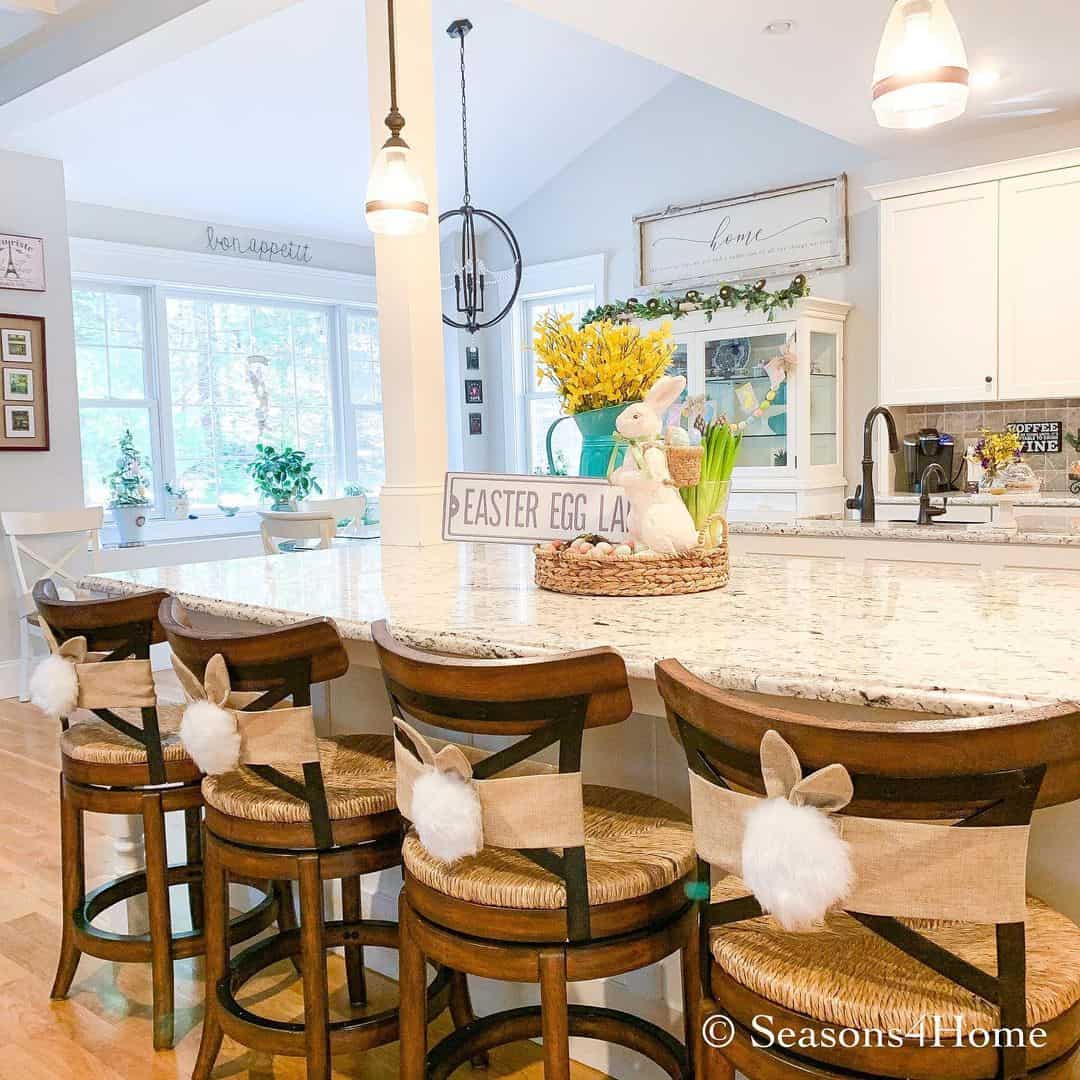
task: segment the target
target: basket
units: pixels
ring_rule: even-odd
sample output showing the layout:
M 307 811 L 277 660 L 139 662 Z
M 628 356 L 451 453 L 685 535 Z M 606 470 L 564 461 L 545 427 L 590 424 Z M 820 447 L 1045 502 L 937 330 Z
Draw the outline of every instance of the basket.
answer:
M 696 486 L 700 481 L 704 450 L 703 446 L 676 446 L 668 445 L 665 447 L 668 470 L 675 486 L 681 488 Z
M 581 595 L 616 596 L 655 596 L 689 594 L 721 588 L 728 583 L 730 576 L 727 521 L 717 514 L 722 530 L 721 542 L 715 547 L 705 547 L 705 538 L 712 521 L 701 532 L 699 546 L 681 555 L 645 554 L 596 558 L 587 553 L 535 549 L 535 581 L 538 586 L 551 591 Z

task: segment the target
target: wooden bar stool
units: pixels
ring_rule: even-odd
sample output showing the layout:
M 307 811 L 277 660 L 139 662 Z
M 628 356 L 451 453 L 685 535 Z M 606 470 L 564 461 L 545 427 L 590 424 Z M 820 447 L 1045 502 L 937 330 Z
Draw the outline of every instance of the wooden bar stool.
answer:
M 76 707 L 94 714 L 61 718 L 61 810 L 63 921 L 61 952 L 51 997 L 66 998 L 82 953 L 113 961 L 152 964 L 154 1048 L 170 1048 L 173 1041 L 173 961 L 204 952 L 201 836 L 201 775 L 176 736 L 182 707 L 157 704 L 149 657 L 150 644 L 165 640 L 155 614 L 166 593 L 154 591 L 116 599 L 67 601 L 60 599 L 54 581 L 45 578 L 32 589 L 40 625 L 53 652 L 69 661 L 77 691 Z M 145 838 L 145 868 L 86 893 L 83 813 L 141 816 Z M 124 935 L 96 928 L 92 921 L 112 906 L 146 893 L 150 932 Z M 184 812 L 187 850 L 185 864 L 169 866 L 166 847 L 165 813 Z M 252 936 L 274 921 L 274 904 L 269 898 L 231 924 L 233 941 Z M 169 886 L 186 885 L 193 929 L 179 932 L 172 930 Z
M 613 1009 L 567 1004 L 568 982 L 611 977 L 658 962 L 681 950 L 686 990 L 696 969 L 693 906 L 684 892 L 695 866 L 690 822 L 677 809 L 653 797 L 614 788 L 583 785 L 580 768 L 584 729 L 623 722 L 632 710 L 624 662 L 613 650 L 597 649 L 542 661 L 455 659 L 416 651 L 393 639 L 384 621 L 371 628 L 396 720 L 399 807 L 413 823 L 402 848 L 405 884 L 401 899 L 401 1076 L 406 1080 L 447 1077 L 461 1064 L 504 1043 L 543 1036 L 545 1078 L 568 1079 L 570 1035 L 607 1040 L 643 1053 L 675 1078 L 689 1074 L 685 1046 L 655 1025 Z M 461 972 L 498 980 L 539 983 L 542 1006 L 505 1011 L 468 1023 L 427 1053 L 423 996 L 425 959 Z M 459 829 L 467 814 L 451 813 L 429 794 L 433 772 L 454 792 L 479 800 L 478 826 L 464 846 L 478 852 L 449 864 L 429 852 L 429 835 Z M 406 718 L 461 732 L 522 737 L 515 743 L 491 755 L 451 745 L 438 750 Z M 558 767 L 528 760 L 546 747 L 558 747 Z
M 320 618 L 280 629 L 234 636 L 197 630 L 178 600 L 163 600 L 159 617 L 174 654 L 174 662 L 190 700 L 224 703 L 240 734 L 235 767 L 202 781 L 206 808 L 206 867 L 207 985 L 205 1022 L 193 1080 L 207 1080 L 225 1034 L 256 1051 L 305 1058 L 310 1080 L 329 1080 L 332 1054 L 362 1051 L 398 1039 L 398 1009 L 330 1021 L 326 949 L 344 946 L 349 998 L 354 1007 L 366 1004 L 363 946 L 398 948 L 398 928 L 395 922 L 362 918 L 360 877 L 400 863 L 401 821 L 396 809 L 392 736 L 359 734 L 326 739 L 316 738 L 311 703 L 311 685 L 342 676 L 350 663 L 334 623 Z M 300 926 L 283 929 L 230 959 L 224 931 L 229 878 L 299 882 Z M 298 961 L 303 980 L 304 1022 L 292 1023 L 260 1017 L 237 999 L 243 985 L 263 969 L 287 957 Z M 448 972 L 439 972 L 427 994 L 427 1010 L 433 1017 L 450 1003 L 454 981 Z M 343 920 L 325 920 L 323 881 L 341 880 Z M 455 995 L 455 1011 L 468 1005 Z
M 750 1080 L 820 1080 L 902 1078 L 917 1080 L 1063 1080 L 1080 1075 L 1080 927 L 1025 891 L 1026 857 L 1032 810 L 1080 798 L 1080 711 L 1072 706 L 993 716 L 862 722 L 830 719 L 756 706 L 699 680 L 673 659 L 657 664 L 657 683 L 688 759 L 702 903 L 700 993 L 712 1045 L 699 1054 L 699 1077 L 732 1080 L 736 1069 Z M 776 823 L 807 819 L 827 831 L 826 843 L 799 843 L 801 824 L 778 837 Z M 827 899 L 839 879 L 830 854 L 841 839 L 847 845 L 849 879 Z M 800 1039 L 783 1045 L 762 1031 L 791 1028 Z M 808 893 L 818 902 L 812 926 L 791 927 L 809 917 Z M 727 875 L 710 883 L 712 866 Z

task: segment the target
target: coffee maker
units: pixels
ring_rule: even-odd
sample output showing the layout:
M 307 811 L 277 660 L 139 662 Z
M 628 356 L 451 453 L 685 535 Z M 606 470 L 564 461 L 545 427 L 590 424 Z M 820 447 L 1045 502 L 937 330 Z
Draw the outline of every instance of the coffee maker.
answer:
M 956 490 L 955 481 L 962 467 L 963 451 L 957 447 L 955 438 L 934 428 L 923 428 L 916 432 L 905 435 L 903 441 L 904 460 L 909 491 L 921 494 L 921 478 L 927 466 L 933 463 L 939 464 L 950 481 L 947 490 Z

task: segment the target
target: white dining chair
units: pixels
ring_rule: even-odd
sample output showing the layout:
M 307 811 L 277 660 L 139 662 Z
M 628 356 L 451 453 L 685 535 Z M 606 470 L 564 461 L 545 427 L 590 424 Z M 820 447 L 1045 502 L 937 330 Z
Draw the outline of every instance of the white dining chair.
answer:
M 32 595 L 33 584 L 44 577 L 50 577 L 77 593 L 77 576 L 93 569 L 100 544 L 103 510 L 100 506 L 67 511 L 0 511 L 0 524 L 8 537 L 19 626 L 20 659 L 19 700 L 28 700 L 31 659 L 31 635 L 44 639 L 38 626 Z M 72 537 L 70 546 L 63 548 L 58 538 Z

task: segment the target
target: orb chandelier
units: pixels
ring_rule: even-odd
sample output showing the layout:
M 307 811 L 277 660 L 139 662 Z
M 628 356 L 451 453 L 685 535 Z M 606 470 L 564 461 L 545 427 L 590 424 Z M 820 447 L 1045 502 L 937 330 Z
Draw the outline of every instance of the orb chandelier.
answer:
M 465 55 L 465 37 L 473 27 L 469 19 L 456 19 L 447 29 L 448 36 L 459 39 L 461 84 L 462 146 L 464 193 L 461 207 L 440 214 L 439 223 L 460 219 L 460 242 L 458 256 L 453 269 L 454 311 L 452 315 L 443 314 L 443 320 L 447 325 L 473 333 L 495 325 L 510 312 L 519 290 L 522 274 L 522 262 L 519 244 L 508 224 L 493 212 L 473 206 L 470 193 L 469 176 Z M 488 308 L 491 276 L 477 250 L 477 221 L 490 227 L 493 235 L 508 247 L 512 258 L 514 283 L 510 296 L 493 315 Z
M 429 204 L 423 179 L 412 158 L 411 148 L 401 135 L 405 120 L 397 105 L 396 58 L 393 0 L 388 0 L 389 71 L 390 107 L 384 122 L 391 135 L 382 146 L 372 167 L 366 194 L 365 220 L 373 233 L 384 235 L 412 235 L 422 232 L 428 222 Z
M 922 129 L 954 119 L 965 111 L 968 97 L 969 73 L 965 49 L 956 23 L 945 0 L 896 0 L 884 30 L 876 60 L 873 85 L 873 106 L 879 125 L 886 128 Z

